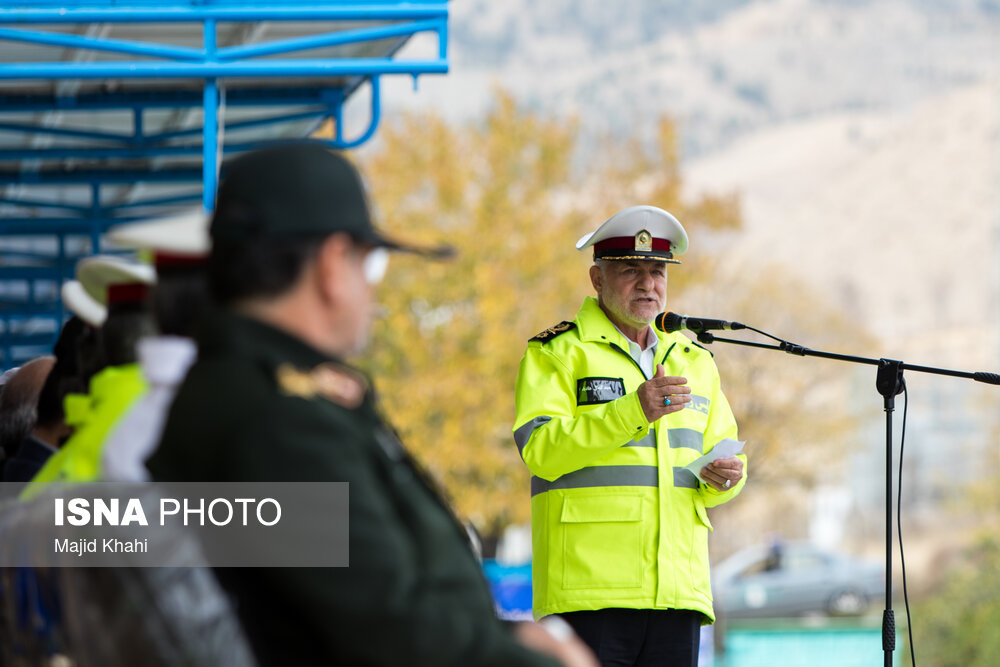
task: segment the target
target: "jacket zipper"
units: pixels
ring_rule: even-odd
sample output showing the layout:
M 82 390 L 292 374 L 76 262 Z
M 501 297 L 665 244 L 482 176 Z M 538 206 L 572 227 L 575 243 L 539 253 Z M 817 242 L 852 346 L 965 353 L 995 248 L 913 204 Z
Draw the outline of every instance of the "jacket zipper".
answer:
M 647 380 L 651 378 L 646 378 L 645 373 L 639 364 L 631 355 L 614 343 L 608 345 L 629 359 L 636 367 L 645 380 Z M 662 364 L 667 358 L 676 345 L 676 342 L 672 343 L 663 356 L 659 361 L 654 361 L 654 376 L 655 374 L 655 366 L 658 364 Z

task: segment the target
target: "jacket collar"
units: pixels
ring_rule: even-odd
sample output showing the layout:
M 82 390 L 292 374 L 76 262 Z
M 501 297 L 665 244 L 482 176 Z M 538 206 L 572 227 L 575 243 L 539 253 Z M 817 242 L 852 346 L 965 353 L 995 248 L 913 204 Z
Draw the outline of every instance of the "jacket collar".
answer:
M 615 326 L 600 307 L 595 297 L 589 296 L 584 299 L 575 319 L 581 341 L 614 344 L 623 350 L 627 351 L 629 347 L 627 339 Z M 654 326 L 654 331 L 659 341 L 656 357 L 658 363 L 667 355 L 671 347 L 676 343 L 685 343 L 691 346 L 691 341 L 678 332 L 668 333 L 656 330 Z
M 125 382 L 131 382 L 141 378 L 141 370 L 137 362 L 115 366 L 108 366 L 94 374 L 90 381 L 89 388 L 89 393 L 92 400 L 101 400 L 112 394 Z
M 286 364 L 301 370 L 308 370 L 326 364 L 332 364 L 360 378 L 368 388 L 371 384 L 366 374 L 338 358 L 333 357 L 317 349 L 294 335 L 254 318 L 223 310 L 211 314 L 201 329 L 198 339 L 198 356 L 232 355 L 252 359 L 270 372 Z
M 616 344 L 624 349 L 628 349 L 629 345 L 628 339 L 622 334 L 601 308 L 596 298 L 588 296 L 584 301 L 577 315 L 576 320 L 580 333 L 581 340 L 588 341 L 603 341 Z M 665 334 L 654 329 L 654 333 L 662 344 L 665 339 Z
M 600 307 L 595 297 L 587 296 L 584 300 L 576 316 L 576 320 L 581 340 L 588 342 L 600 342 L 615 343 L 620 347 L 628 348 L 628 346 L 624 336 L 614 325 Z

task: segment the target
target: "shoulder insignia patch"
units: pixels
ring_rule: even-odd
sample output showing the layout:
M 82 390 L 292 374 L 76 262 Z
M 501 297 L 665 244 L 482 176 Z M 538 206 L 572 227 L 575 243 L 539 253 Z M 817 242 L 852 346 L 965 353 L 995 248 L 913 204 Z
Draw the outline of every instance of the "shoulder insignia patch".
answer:
M 276 369 L 276 380 L 281 391 L 286 395 L 310 399 L 317 396 L 348 409 L 355 409 L 361 405 L 365 396 L 367 385 L 363 378 L 354 372 L 331 363 L 323 363 L 308 371 L 300 370 L 289 364 L 283 364 Z
M 568 321 L 564 321 L 552 327 L 551 327 L 531 338 L 530 341 L 536 341 L 545 343 L 551 340 L 561 334 L 576 328 L 575 323 Z

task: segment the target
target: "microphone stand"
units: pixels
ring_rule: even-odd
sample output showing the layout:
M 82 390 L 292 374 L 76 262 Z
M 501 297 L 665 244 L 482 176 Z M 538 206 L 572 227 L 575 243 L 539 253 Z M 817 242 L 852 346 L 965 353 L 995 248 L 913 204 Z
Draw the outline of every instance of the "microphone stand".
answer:
M 882 641 L 885 667 L 892 667 L 892 655 L 895 648 L 895 621 L 892 606 L 892 415 L 894 409 L 894 398 L 906 388 L 903 376 L 904 370 L 971 379 L 989 384 L 1000 385 L 1000 374 L 984 372 L 969 372 L 907 364 L 901 361 L 882 358 L 876 359 L 817 351 L 782 340 L 751 327 L 746 328 L 779 341 L 778 345 L 716 337 L 708 331 L 696 331 L 698 341 L 705 344 L 720 342 L 751 347 L 781 351 L 799 356 L 809 356 L 877 366 L 876 389 L 883 398 L 886 421 L 886 455 L 885 594 L 885 607 L 882 623 Z

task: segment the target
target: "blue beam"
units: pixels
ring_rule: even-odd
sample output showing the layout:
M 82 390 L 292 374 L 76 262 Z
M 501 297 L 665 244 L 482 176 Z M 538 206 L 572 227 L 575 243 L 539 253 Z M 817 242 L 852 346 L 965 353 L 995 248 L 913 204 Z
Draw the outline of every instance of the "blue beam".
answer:
M 236 122 L 226 123 L 225 128 L 227 133 L 239 130 L 266 125 L 293 122 L 310 119 L 325 115 L 330 111 L 325 108 L 317 108 L 312 110 L 244 120 Z M 187 129 L 158 133 L 144 137 L 144 141 L 150 144 L 161 143 L 171 139 L 202 134 L 201 128 L 189 128 Z
M 196 202 L 201 200 L 201 193 L 192 193 L 190 194 L 180 195 L 150 199 L 137 200 L 135 201 L 103 206 L 103 210 L 108 213 L 124 209 L 152 207 L 172 206 L 178 204 L 183 204 Z
M 395 61 L 387 58 L 343 58 L 338 59 L 297 59 L 242 62 L 149 62 L 33 63 L 0 65 L 0 80 L 49 79 L 119 79 L 250 78 L 270 78 L 405 74 L 447 74 L 449 62 L 442 60 Z
M 118 159 L 137 159 L 157 157 L 202 156 L 202 145 L 167 145 L 124 147 L 65 147 L 0 149 L 0 160 L 59 160 L 72 159 L 95 160 Z M 239 152 L 258 147 L 259 143 L 231 144 L 225 147 L 226 152 Z M 198 132 L 203 132 L 199 127 Z
M 353 148 L 363 144 L 373 136 L 379 124 L 381 113 L 380 98 L 380 82 L 379 77 L 375 76 L 371 78 L 371 114 L 369 126 L 361 136 L 354 140 L 346 140 L 343 135 L 343 105 L 337 106 L 335 115 L 336 133 L 335 139 L 331 142 L 326 142 L 332 147 L 343 150 Z
M 138 106 L 147 109 L 172 109 L 202 107 L 202 91 L 199 87 L 183 90 L 140 90 L 136 91 L 84 93 L 78 96 L 66 96 L 0 93 L 0 113 L 8 112 L 17 113 L 58 110 L 63 112 L 113 110 L 130 110 Z M 322 104 L 329 91 L 340 91 L 339 87 L 325 85 L 290 88 L 228 88 L 226 95 L 226 107 L 296 106 Z
M 127 143 L 134 139 L 131 135 L 60 127 L 48 127 L 23 123 L 10 123 L 0 122 L 0 131 L 57 136 L 63 136 L 72 138 L 106 140 L 119 143 Z
M 204 83 L 203 110 L 203 137 L 202 144 L 203 160 L 202 177 L 203 189 L 203 207 L 205 211 L 213 211 L 220 164 L 220 156 L 221 149 L 218 126 L 218 117 L 220 102 L 220 91 L 216 78 L 207 78 Z M 214 62 L 217 56 L 217 34 L 215 18 L 204 21 L 204 42 L 205 56 L 208 62 Z
M 121 148 L 109 147 L 103 148 L 73 147 L 0 149 L 0 161 L 9 160 L 63 160 L 70 159 L 93 160 L 118 159 L 141 159 L 159 157 L 203 156 L 203 146 L 199 144 L 177 146 L 173 145 L 139 146 L 132 148 Z M 285 140 L 265 140 L 256 142 L 226 144 L 223 148 L 223 153 L 238 153 L 262 147 Z M 134 171 L 134 180 L 145 180 L 146 172 Z M 376 123 L 369 125 L 372 131 L 367 133 L 368 139 L 373 134 Z M 327 114 L 313 113 L 309 117 L 319 118 Z M 197 133 L 202 133 L 204 129 L 198 128 Z
M 84 214 L 91 209 L 88 207 L 41 200 L 36 200 L 24 198 L 16 199 L 0 197 L 0 204 L 7 204 L 24 207 L 43 208 L 50 208 L 74 212 L 80 214 Z
M 97 38 L 65 33 L 57 33 L 0 27 L 0 40 L 51 45 L 66 48 L 92 50 L 169 59 L 188 60 L 201 60 L 204 56 L 200 50 L 186 47 L 170 46 L 160 44 L 103 38 Z
M 15 184 L 40 185 L 67 184 L 89 184 L 95 182 L 122 184 L 140 181 L 155 183 L 201 183 L 201 171 L 197 168 L 174 167 L 147 171 L 132 169 L 119 169 L 102 168 L 70 170 L 53 170 L 31 171 L 0 170 L 0 185 Z
M 53 280 L 58 278 L 54 272 L 57 268 L 53 266 L 0 266 L 0 280 L 18 280 L 16 281 L 46 279 Z
M 53 253 L 48 253 L 40 251 L 27 251 L 7 249 L 0 249 L 0 257 L 3 261 L 3 265 L 8 265 L 8 260 L 27 261 L 56 266 L 61 262 L 68 262 L 71 264 L 77 260 L 87 255 L 83 254 L 75 256 L 63 255 L 59 254 L 58 249 Z
M 447 17 L 447 3 L 411 3 L 406 4 L 366 5 L 362 4 L 350 5 L 327 3 L 323 6 L 305 4 L 293 5 L 231 6 L 143 7 L 95 7 L 17 8 L 0 10 L 0 22 L 17 24 L 38 23 L 88 23 L 95 22 L 132 23 L 155 22 L 188 22 L 209 19 L 228 22 L 253 21 L 378 21 L 435 18 Z
M 43 218 L 23 220 L 0 219 L 0 234 L 7 236 L 32 236 L 54 234 L 68 234 L 89 235 L 93 221 L 88 218 L 67 218 Z M 99 221 L 100 226 L 105 230 L 117 224 L 146 219 L 141 217 L 111 219 L 103 218 Z
M 6 316 L 43 315 L 56 315 L 60 312 L 61 305 L 61 301 L 41 302 L 32 302 L 0 301 L 0 315 Z
M 221 48 L 218 53 L 219 60 L 224 61 L 273 55 L 355 43 L 365 41 L 372 41 L 395 37 L 410 36 L 419 32 L 441 30 L 446 22 L 440 19 L 376 26 L 267 42 L 256 44 L 250 44 Z

